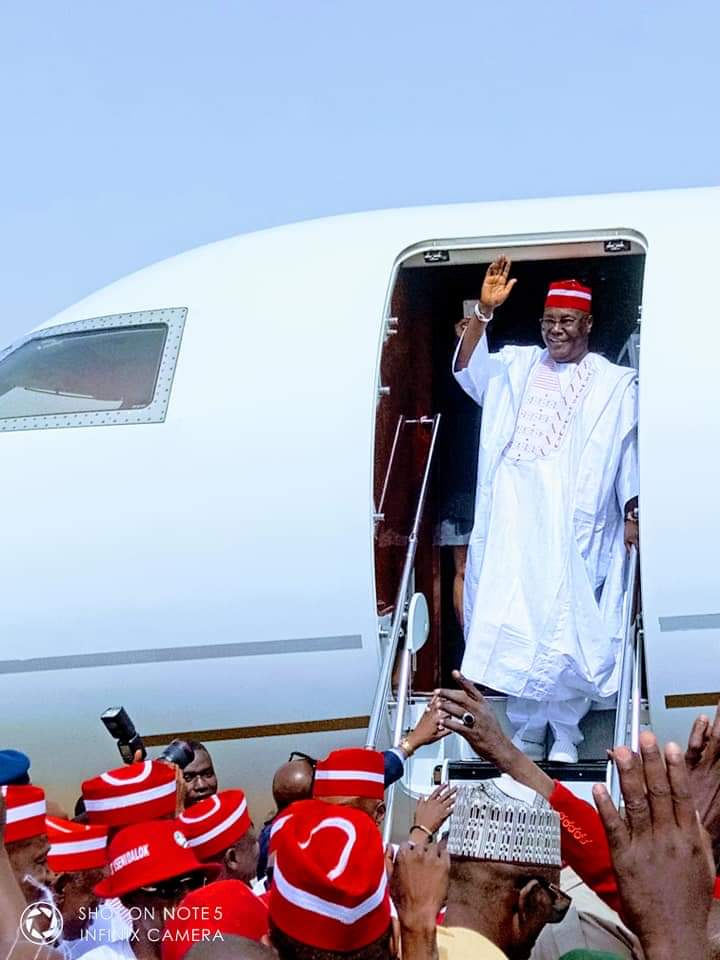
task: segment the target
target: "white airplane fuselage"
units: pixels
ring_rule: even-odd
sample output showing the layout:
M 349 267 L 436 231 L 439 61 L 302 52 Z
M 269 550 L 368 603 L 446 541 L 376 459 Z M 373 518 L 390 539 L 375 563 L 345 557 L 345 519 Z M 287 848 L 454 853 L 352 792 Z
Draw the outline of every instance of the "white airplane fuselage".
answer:
M 651 721 L 660 738 L 684 740 L 692 718 L 720 686 L 715 674 L 720 638 L 720 594 L 715 556 L 720 530 L 714 495 L 720 484 L 720 407 L 717 396 L 720 325 L 715 318 L 715 232 L 720 221 L 720 188 L 393 210 L 304 223 L 222 241 L 155 264 L 84 299 L 43 325 L 42 330 L 96 318 L 182 308 L 187 311 L 163 420 L 7 430 L 2 437 L 4 503 L 0 675 L 3 745 L 23 749 L 32 757 L 32 778 L 67 806 L 77 797 L 81 780 L 119 763 L 119 756 L 98 718 L 108 706 L 123 704 L 141 732 L 158 745 L 179 732 L 209 738 L 222 784 L 244 786 L 254 801 L 256 817 L 265 811 L 272 772 L 292 748 L 319 755 L 336 745 L 362 743 L 380 665 L 373 554 L 373 462 L 379 362 L 394 270 L 409 250 L 469 245 L 511 248 L 533 236 L 563 243 L 588 232 L 633 232 L 646 246 L 641 344 L 639 433 L 644 623 Z

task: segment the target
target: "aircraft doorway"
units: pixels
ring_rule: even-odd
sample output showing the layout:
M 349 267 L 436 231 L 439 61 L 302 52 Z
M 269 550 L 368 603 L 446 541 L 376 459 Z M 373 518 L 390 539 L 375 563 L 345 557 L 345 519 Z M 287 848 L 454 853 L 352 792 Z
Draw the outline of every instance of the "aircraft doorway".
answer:
M 456 532 L 465 535 L 472 516 L 478 435 L 483 412 L 462 392 L 451 374 L 451 359 L 456 343 L 455 324 L 463 319 L 463 301 L 477 300 L 487 265 L 501 253 L 511 257 L 516 286 L 487 331 L 491 352 L 507 344 L 542 344 L 539 323 L 549 282 L 573 277 L 592 286 L 594 324 L 589 347 L 614 362 L 637 368 L 640 342 L 639 325 L 646 248 L 642 237 L 630 229 L 583 235 L 544 237 L 508 237 L 482 241 L 437 241 L 418 245 L 401 256 L 393 276 L 388 311 L 388 333 L 382 348 L 375 437 L 375 564 L 376 597 L 381 624 L 388 625 L 392 617 L 432 434 L 429 418 L 441 414 L 426 501 L 417 543 L 412 590 L 423 593 L 429 605 L 429 639 L 416 658 L 412 689 L 420 693 L 447 681 L 462 657 L 463 641 L 453 599 L 455 572 L 454 550 L 442 533 L 443 523 L 456 514 L 463 520 Z

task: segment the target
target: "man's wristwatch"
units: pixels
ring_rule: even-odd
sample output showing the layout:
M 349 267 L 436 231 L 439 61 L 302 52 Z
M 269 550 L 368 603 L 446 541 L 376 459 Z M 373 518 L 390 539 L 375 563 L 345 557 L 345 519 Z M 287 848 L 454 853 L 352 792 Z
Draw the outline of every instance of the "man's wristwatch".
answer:
M 401 749 L 407 758 L 411 757 L 415 751 L 410 742 L 407 736 L 404 736 L 401 740 L 399 744 L 399 749 Z
M 476 303 L 474 307 L 474 312 L 475 316 L 480 322 L 485 323 L 489 323 L 492 319 L 493 316 L 492 311 L 489 316 L 485 315 L 480 309 L 479 303 Z

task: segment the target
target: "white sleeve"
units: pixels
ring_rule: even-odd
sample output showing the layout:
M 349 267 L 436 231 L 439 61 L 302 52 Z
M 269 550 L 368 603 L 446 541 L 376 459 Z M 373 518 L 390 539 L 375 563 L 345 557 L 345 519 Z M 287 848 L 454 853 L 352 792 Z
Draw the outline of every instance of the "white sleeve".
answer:
M 638 470 L 637 425 L 637 385 L 634 381 L 626 390 L 623 397 L 619 427 L 623 432 L 623 444 L 616 478 L 615 487 L 620 510 L 624 513 L 625 506 L 632 498 L 637 497 L 639 492 Z
M 483 402 L 483 397 L 489 381 L 491 377 L 504 373 L 509 361 L 509 353 L 507 349 L 495 354 L 489 354 L 486 334 L 484 333 L 472 352 L 466 367 L 460 370 L 455 369 L 463 337 L 461 337 L 452 359 L 452 370 L 457 381 L 464 391 L 481 406 Z

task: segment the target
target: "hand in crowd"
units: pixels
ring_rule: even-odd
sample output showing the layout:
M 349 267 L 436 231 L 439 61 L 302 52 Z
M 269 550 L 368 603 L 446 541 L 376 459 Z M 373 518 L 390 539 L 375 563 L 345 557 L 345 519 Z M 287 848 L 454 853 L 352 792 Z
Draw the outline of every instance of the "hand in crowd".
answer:
M 707 836 L 699 823 L 690 788 L 689 777 L 680 748 L 670 742 L 665 749 L 665 765 L 654 734 L 642 733 L 640 739 L 641 757 L 621 746 L 614 751 L 626 813 L 625 821 L 615 808 L 604 786 L 596 785 L 592 790 L 606 832 L 623 907 L 624 919 L 640 939 L 648 960 L 699 960 L 707 955 L 708 944 L 706 931 L 714 873 Z
M 446 784 L 442 784 L 433 791 L 429 796 L 418 801 L 416 808 L 413 826 L 411 834 L 415 828 L 419 827 L 418 833 L 425 833 L 428 838 L 437 831 L 453 813 L 457 788 L 451 788 Z M 420 837 L 416 833 L 409 838 L 414 841 L 418 841 Z
M 478 755 L 493 762 L 502 769 L 507 762 L 512 745 L 502 729 L 491 707 L 475 686 L 458 671 L 453 671 L 453 676 L 461 690 L 441 689 L 436 692 L 441 714 L 440 725 L 443 730 L 460 734 Z
M 437 741 L 448 735 L 449 731 L 441 726 L 442 716 L 437 698 L 433 697 L 415 728 L 406 737 L 413 751 L 423 746 Z
M 686 765 L 689 773 L 690 787 L 698 814 L 703 825 L 708 832 L 716 855 L 720 846 L 720 704 L 719 704 L 712 724 L 707 716 L 698 717 L 692 727 L 685 756 Z
M 391 885 L 391 894 L 400 920 L 403 956 L 415 960 L 437 957 L 436 934 L 437 918 L 447 899 L 450 860 L 445 845 L 433 843 L 429 845 L 416 845 L 406 844 L 400 847 L 396 855 Z
M 179 816 L 184 811 L 187 791 L 187 785 L 183 774 L 183 770 L 180 766 L 165 758 L 160 756 L 159 761 L 167 764 L 174 769 L 176 784 L 176 805 L 175 816 Z M 145 752 L 141 749 L 137 749 L 133 756 L 133 763 L 139 763 L 145 758 Z

